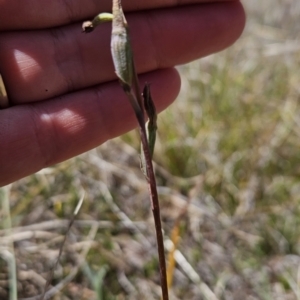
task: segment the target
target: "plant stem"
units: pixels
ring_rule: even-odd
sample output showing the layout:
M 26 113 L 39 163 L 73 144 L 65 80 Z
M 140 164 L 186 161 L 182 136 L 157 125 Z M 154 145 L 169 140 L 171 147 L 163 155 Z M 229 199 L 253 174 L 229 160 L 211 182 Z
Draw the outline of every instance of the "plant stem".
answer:
M 160 213 L 160 209 L 155 177 L 149 145 L 145 126 L 144 113 L 140 114 L 141 115 L 136 114 L 139 124 L 139 128 L 141 140 L 147 171 L 147 179 L 151 202 L 151 207 L 154 219 L 156 234 L 157 244 L 159 259 L 161 282 L 162 296 L 163 300 L 169 300 L 168 291 L 165 256 L 164 249 L 164 245 L 162 229 Z M 134 78 L 133 82 L 138 102 L 143 104 L 143 99 L 142 99 L 136 72 L 134 67 Z
M 164 245 L 161 221 L 160 213 L 160 209 L 155 176 L 152 161 L 152 156 L 150 150 L 145 124 L 144 112 L 144 108 L 142 96 L 138 80 L 137 74 L 135 70 L 134 61 L 132 60 L 133 67 L 132 68 L 134 73 L 133 76 L 133 85 L 134 91 L 129 87 L 125 84 L 121 82 L 121 87 L 122 85 L 124 91 L 127 95 L 135 113 L 139 126 L 139 130 L 144 158 L 146 166 L 146 172 L 145 176 L 147 180 L 148 184 L 148 188 L 150 193 L 151 207 L 154 219 L 156 233 L 157 245 L 159 260 L 160 274 L 161 278 L 162 300 L 169 300 L 166 267 L 165 255 L 164 250 Z
M 155 107 L 153 112 L 154 116 L 148 116 L 152 123 L 151 134 L 152 134 L 151 151 L 150 149 L 145 125 L 144 110 L 144 100 L 140 88 L 132 51 L 129 34 L 128 25 L 122 9 L 121 0 L 113 0 L 112 12 L 112 16 L 106 13 L 99 14 L 92 22 L 88 21 L 83 23 L 83 32 L 90 32 L 98 25 L 102 22 L 112 18 L 111 52 L 116 74 L 120 80 L 120 84 L 125 92 L 138 120 L 143 155 L 142 163 L 150 194 L 151 204 L 155 225 L 161 280 L 162 296 L 163 300 L 169 300 L 164 249 L 164 245 L 161 222 L 160 215 L 160 210 L 155 176 L 152 161 L 152 151 L 154 147 L 156 127 L 156 116 Z
M 169 299 L 168 294 L 167 278 L 166 271 L 166 267 L 163 238 L 161 222 L 160 214 L 160 210 L 155 177 L 152 163 L 147 139 L 142 138 L 146 136 L 145 124 L 141 131 L 141 139 L 146 162 L 148 175 L 149 177 L 148 182 L 151 200 L 152 211 L 154 219 L 156 232 L 157 243 L 159 259 L 160 270 L 161 280 L 162 296 L 164 300 Z

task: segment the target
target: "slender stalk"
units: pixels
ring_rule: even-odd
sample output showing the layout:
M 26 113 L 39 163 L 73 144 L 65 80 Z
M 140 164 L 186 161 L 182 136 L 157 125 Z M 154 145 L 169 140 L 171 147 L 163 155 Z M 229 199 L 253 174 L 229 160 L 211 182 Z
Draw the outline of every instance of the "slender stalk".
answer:
M 154 219 L 156 233 L 157 245 L 159 260 L 160 274 L 161 278 L 162 300 L 169 300 L 168 289 L 166 267 L 162 229 L 160 213 L 160 209 L 155 176 L 152 161 L 152 157 L 149 146 L 145 124 L 144 114 L 141 109 L 135 109 L 135 106 L 133 106 L 139 125 L 139 129 L 142 147 L 145 162 L 146 166 L 146 177 L 148 184 L 148 188 L 150 193 L 151 207 Z M 143 102 L 141 94 L 134 95 L 131 89 L 130 91 L 123 87 L 123 88 L 129 99 L 131 103 L 135 103 L 140 101 Z M 135 90 L 139 90 L 139 86 L 135 86 Z M 137 80 L 133 83 L 138 85 Z M 136 95 L 139 100 L 135 100 Z
M 151 151 L 150 149 L 145 125 L 144 110 L 144 100 L 140 89 L 137 72 L 135 67 L 128 29 L 128 25 L 122 10 L 121 0 L 113 0 L 112 12 L 112 16 L 106 13 L 99 14 L 93 21 L 88 21 L 83 23 L 83 32 L 90 32 L 98 25 L 102 22 L 112 19 L 111 52 L 116 74 L 120 80 L 120 84 L 125 92 L 138 120 L 142 149 L 142 165 L 148 184 L 151 202 L 151 206 L 155 224 L 156 235 L 160 270 L 161 280 L 162 296 L 163 300 L 169 300 L 168 291 L 164 246 L 159 203 L 155 176 L 152 161 L 152 154 L 155 140 L 154 136 L 156 131 L 156 115 L 154 106 L 153 117 L 149 116 L 151 123 Z
M 144 101 L 143 101 L 133 57 L 129 34 L 128 25 L 122 10 L 121 0 L 113 0 L 113 10 L 112 8 L 113 18 L 112 34 L 111 47 L 112 55 L 115 67 L 116 73 L 120 79 L 121 85 L 128 96 L 130 102 L 135 112 L 138 121 L 141 141 L 146 167 L 146 177 L 148 182 L 148 186 L 150 194 L 151 204 L 155 225 L 159 260 L 161 279 L 162 296 L 164 300 L 169 300 L 168 291 L 163 237 L 160 214 L 160 210 L 155 176 L 152 161 L 152 155 L 150 151 L 145 124 L 144 113 Z
M 161 280 L 162 296 L 163 300 L 169 299 L 168 292 L 165 255 L 164 249 L 164 245 L 162 229 L 160 213 L 160 209 L 155 176 L 152 161 L 152 155 L 151 155 L 146 131 L 144 117 L 142 113 L 143 118 L 139 122 L 139 127 L 141 140 L 147 171 L 147 179 L 151 202 L 151 207 L 154 219 L 155 225 L 157 244 L 159 259 L 160 272 Z M 136 96 L 141 99 L 137 100 L 143 102 L 141 98 L 141 92 Z M 138 80 L 134 81 L 134 85 L 138 85 Z M 135 86 L 135 90 L 139 91 L 139 87 Z
M 160 269 L 161 281 L 162 295 L 164 300 L 169 299 L 168 294 L 167 278 L 166 271 L 166 267 L 163 238 L 161 220 L 160 213 L 160 209 L 156 185 L 156 181 L 153 168 L 149 147 L 146 135 L 145 125 L 144 123 L 144 127 L 140 127 L 141 143 L 142 141 L 143 150 L 147 167 L 147 173 L 149 177 L 148 181 L 149 191 L 150 191 L 151 205 L 153 215 L 155 224 L 157 243 Z

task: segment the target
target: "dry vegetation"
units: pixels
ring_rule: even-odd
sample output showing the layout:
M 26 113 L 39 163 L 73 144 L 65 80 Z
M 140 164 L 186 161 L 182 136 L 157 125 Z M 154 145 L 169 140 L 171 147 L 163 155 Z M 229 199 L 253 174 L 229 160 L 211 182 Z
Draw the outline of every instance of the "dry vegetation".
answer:
M 176 103 L 160 116 L 158 141 L 155 158 L 164 230 L 168 248 L 172 248 L 171 235 L 174 226 L 179 229 L 178 249 L 175 253 L 176 265 L 170 299 L 204 299 L 213 300 L 268 299 L 289 300 L 300 299 L 300 108 L 299 104 L 300 90 L 300 0 L 244 0 L 248 16 L 248 23 L 243 37 L 230 49 L 180 68 L 183 78 L 182 92 Z M 138 141 L 135 132 L 106 143 L 99 148 L 15 183 L 7 190 L 2 190 L 0 258 L 0 299 L 9 299 L 8 290 L 18 289 L 18 299 L 28 299 L 41 293 L 50 268 L 54 264 L 70 218 L 81 196 L 85 193 L 83 206 L 70 232 L 51 285 L 52 299 L 159 299 L 159 279 L 154 230 L 149 204 L 147 186 L 139 168 Z M 17 266 L 17 280 L 8 281 L 14 262 Z

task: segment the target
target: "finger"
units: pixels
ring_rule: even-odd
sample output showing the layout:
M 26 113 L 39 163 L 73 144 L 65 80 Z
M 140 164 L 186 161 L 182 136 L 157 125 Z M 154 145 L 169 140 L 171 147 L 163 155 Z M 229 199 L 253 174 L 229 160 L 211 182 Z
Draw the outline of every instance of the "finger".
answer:
M 109 45 L 111 28 L 111 24 L 104 24 L 96 29 L 94 33 L 86 34 L 80 33 L 80 24 L 47 31 L 36 31 L 24 33 L 10 33 L 0 39 L 0 68 L 10 100 L 14 103 L 31 102 L 46 99 L 72 91 L 77 90 L 115 79 Z M 138 73 L 148 72 L 160 68 L 165 68 L 184 63 L 223 49 L 235 41 L 242 32 L 245 20 L 242 8 L 239 2 L 230 2 L 200 5 L 130 14 L 128 18 L 131 32 L 131 36 Z
M 60 0 L 21 0 L 0 0 L 0 26 L 1 30 L 48 28 L 50 27 L 64 25 L 85 19 L 104 11 L 111 11 L 112 0 L 92 1 L 80 0 L 76 1 Z M 157 8 L 174 6 L 191 4 L 209 2 L 216 2 L 216 0 L 142 0 L 144 1 L 122 0 L 124 10 L 129 11 L 143 10 Z M 232 1 L 230 0 L 222 0 L 225 1 Z
M 134 114 L 121 88 L 117 82 L 108 83 L 86 90 L 78 92 L 54 99 L 29 105 L 17 106 L 0 111 L 0 186 L 4 185 L 37 171 L 42 168 L 67 159 L 97 146 L 107 140 L 133 129 L 136 125 Z M 177 96 L 180 86 L 180 81 L 177 71 L 172 69 L 158 71 L 141 76 L 141 82 L 147 82 L 151 83 L 153 98 L 159 111 L 168 106 Z

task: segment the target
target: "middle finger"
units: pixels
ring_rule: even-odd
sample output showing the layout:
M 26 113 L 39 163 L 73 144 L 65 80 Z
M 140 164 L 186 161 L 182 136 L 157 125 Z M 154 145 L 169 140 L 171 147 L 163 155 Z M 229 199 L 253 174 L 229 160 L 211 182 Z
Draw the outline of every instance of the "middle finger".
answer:
M 81 34 L 81 25 L 77 24 L 48 30 L 8 33 L 1 36 L 0 51 L 1 72 L 4 79 L 10 100 L 14 103 L 32 102 L 46 99 L 115 79 L 109 46 L 110 40 L 111 24 L 100 25 L 92 34 Z M 157 10 L 128 14 L 127 18 L 129 22 L 134 53 L 138 72 L 143 73 L 184 63 L 205 55 L 221 50 L 237 39 L 243 29 L 244 17 L 240 2 L 223 2 L 161 10 Z

